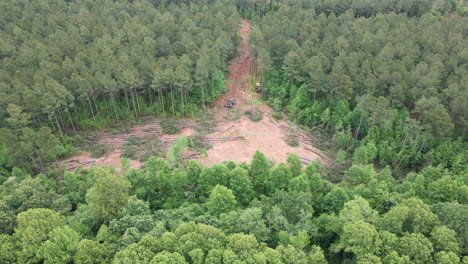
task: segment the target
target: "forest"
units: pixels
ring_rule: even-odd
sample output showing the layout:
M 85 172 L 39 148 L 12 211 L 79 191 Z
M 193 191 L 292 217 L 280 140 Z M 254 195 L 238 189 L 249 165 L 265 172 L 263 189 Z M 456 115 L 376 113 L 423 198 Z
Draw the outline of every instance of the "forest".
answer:
M 246 264 L 323 264 L 327 263 L 438 264 L 468 263 L 468 145 L 466 137 L 468 122 L 468 76 L 467 5 L 464 1 L 438 0 L 365 1 L 361 0 L 216 1 L 88 0 L 69 1 L 59 0 L 5 0 L 0 3 L 0 250 L 0 263 L 37 263 Z M 291 153 L 284 162 L 274 162 L 258 150 L 248 162 L 225 161 L 208 167 L 197 160 L 151 157 L 139 168 L 131 168 L 128 159 L 122 158 L 120 168 L 93 166 L 67 170 L 57 169 L 59 161 L 75 153 L 87 134 L 148 116 L 172 120 L 207 116 L 210 108 L 225 93 L 229 61 L 238 55 L 236 49 L 240 42 L 241 21 L 250 20 L 249 49 L 257 66 L 250 75 L 262 85 L 262 101 L 273 109 L 274 115 L 286 118 L 322 140 L 331 162 L 312 161 L 306 165 L 297 154 Z

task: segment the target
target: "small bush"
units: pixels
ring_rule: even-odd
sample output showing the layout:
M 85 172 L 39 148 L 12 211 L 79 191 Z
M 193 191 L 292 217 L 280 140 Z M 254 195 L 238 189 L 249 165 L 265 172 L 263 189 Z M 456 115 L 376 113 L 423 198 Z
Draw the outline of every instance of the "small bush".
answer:
M 146 151 L 140 155 L 139 160 L 141 162 L 145 162 L 151 157 L 162 157 L 162 154 L 160 150 L 149 150 L 151 151 Z
M 204 135 L 213 133 L 216 131 L 217 123 L 212 121 L 197 121 L 197 126 L 196 124 L 195 129 L 199 134 L 203 134 Z
M 100 157 L 105 154 L 105 153 L 109 151 L 109 149 L 107 145 L 100 143 L 99 143 L 95 145 L 90 149 L 91 155 L 92 158 L 96 158 Z
M 286 139 L 285 141 L 288 145 L 293 147 L 297 147 L 299 146 L 299 142 L 298 141 L 294 135 L 289 135 Z
M 211 148 L 212 146 L 204 141 L 204 136 L 200 135 L 201 134 L 196 134 L 196 135 L 188 137 L 188 144 L 189 148 L 195 151 L 202 152 L 203 150 L 207 150 Z
M 129 121 L 122 121 L 119 123 L 117 123 L 109 125 L 105 132 L 110 134 L 113 135 L 117 135 L 129 133 L 133 130 L 132 129 L 133 123 Z
M 178 120 L 170 119 L 165 119 L 167 120 L 162 120 L 160 123 L 162 129 L 162 133 L 165 134 L 176 134 L 180 132 L 182 128 L 179 121 Z
M 136 155 L 138 151 L 138 147 L 133 145 L 126 145 L 128 146 L 124 146 L 121 148 L 122 152 L 121 157 L 123 157 L 134 160 L 136 159 Z
M 257 110 L 253 112 L 249 110 L 248 109 L 245 113 L 249 118 L 251 121 L 256 122 L 260 121 L 263 117 L 263 112 L 262 112 L 258 110 Z
M 277 121 L 279 121 L 283 119 L 283 113 L 281 112 L 274 112 L 273 114 L 272 112 L 272 117 Z
M 226 121 L 237 121 L 241 116 L 242 115 L 239 109 L 229 109 L 229 110 L 226 115 L 225 118 Z

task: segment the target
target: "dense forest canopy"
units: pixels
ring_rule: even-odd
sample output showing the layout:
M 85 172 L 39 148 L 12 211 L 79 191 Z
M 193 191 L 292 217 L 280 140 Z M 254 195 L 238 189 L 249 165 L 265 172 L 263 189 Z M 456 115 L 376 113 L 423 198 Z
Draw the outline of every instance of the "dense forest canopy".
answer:
M 55 144 L 39 143 L 41 136 L 27 128 L 50 127 L 58 137 L 75 133 L 79 129 L 102 128 L 110 123 L 135 116 L 152 114 L 180 116 L 197 115 L 201 106 L 214 101 L 224 90 L 224 70 L 230 57 L 234 55 L 237 41 L 240 19 L 234 6 L 218 3 L 210 5 L 182 4 L 178 6 L 172 4 L 164 8 L 155 8 L 149 1 L 77 1 L 50 0 L 44 1 L 3 1 L 0 7 L 1 18 L 0 23 L 2 44 L 0 54 L 0 127 L 8 128 L 1 132 L 8 166 L 39 168 L 42 164 L 68 152 L 67 148 L 45 149 Z M 54 139 L 47 129 L 42 129 L 42 138 Z
M 466 5 L 459 1 L 340 1 L 179 1 L 5 0 L 0 3 L 0 196 L 0 263 L 129 263 L 322 264 L 328 263 L 439 264 L 468 263 L 468 149 L 465 137 L 468 119 Z M 122 159 L 122 169 L 92 167 L 63 172 L 48 169 L 51 163 L 73 152 L 79 134 L 145 115 L 163 117 L 191 117 L 201 115 L 225 90 L 226 65 L 236 55 L 241 17 L 251 18 L 250 49 L 258 64 L 258 81 L 262 84 L 263 98 L 278 114 L 284 114 L 313 133 L 321 134 L 333 159 L 326 167 L 316 161 L 304 166 L 299 156 L 290 153 L 286 162 L 274 164 L 261 152 L 256 152 L 250 163 L 237 164 L 229 161 L 209 167 L 198 162 L 150 157 L 140 169 L 129 169 L 128 160 Z
M 323 13 L 317 14 L 310 10 L 285 7 L 258 20 L 258 27 L 253 29 L 250 39 L 253 49 L 263 67 L 265 83 L 264 96 L 277 111 L 287 108 L 296 121 L 305 125 L 322 127 L 332 134 L 340 148 L 347 151 L 376 152 L 363 158 L 365 163 L 374 161 L 384 166 L 390 165 L 395 169 L 414 168 L 428 163 L 441 164 L 448 167 L 466 163 L 466 146 L 464 142 L 467 126 L 468 97 L 467 82 L 468 45 L 466 38 L 466 18 L 455 15 L 447 19 L 439 19 L 431 14 L 425 14 L 420 17 L 410 17 L 405 14 L 380 14 L 367 18 L 357 18 L 351 9 L 337 17 L 333 12 L 327 16 Z

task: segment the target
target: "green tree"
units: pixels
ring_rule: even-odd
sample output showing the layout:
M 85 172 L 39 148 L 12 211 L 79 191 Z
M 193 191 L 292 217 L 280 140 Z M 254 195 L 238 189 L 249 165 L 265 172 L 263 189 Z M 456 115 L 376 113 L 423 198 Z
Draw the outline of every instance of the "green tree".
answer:
M 434 260 L 435 258 L 435 263 L 440 264 L 455 264 L 460 263 L 460 259 L 455 253 L 451 252 L 448 252 L 443 251 L 435 253 Z
M 292 176 L 292 177 L 296 177 L 300 175 L 302 170 L 302 162 L 299 157 L 295 154 L 293 153 L 289 153 L 291 154 L 288 154 L 287 162 L 289 166 Z
M 256 151 L 252 159 L 250 166 L 250 173 L 255 189 L 258 193 L 261 193 L 266 194 L 268 189 L 268 174 L 270 167 L 269 163 L 265 155 L 261 152 L 260 151 Z
M 39 249 L 38 256 L 44 259 L 44 263 L 66 263 L 71 262 L 77 250 L 77 246 L 80 241 L 80 235 L 68 226 L 64 226 L 55 229 L 49 233 L 49 240 L 43 243 Z
M 281 163 L 271 169 L 269 174 L 268 187 L 269 193 L 273 193 L 276 190 L 284 190 L 288 187 L 289 182 L 292 178 L 291 172 L 289 167 L 285 164 Z
M 172 253 L 165 251 L 164 251 L 155 255 L 153 259 L 151 260 L 150 264 L 188 264 L 188 262 L 186 262 L 183 256 L 178 253 Z
M 107 258 L 107 253 L 108 255 L 107 249 L 104 245 L 99 243 L 99 242 L 86 239 L 79 241 L 76 253 L 74 257 L 75 263 L 80 264 L 95 264 L 102 263 L 106 262 Z
M 96 170 L 96 180 L 94 186 L 87 191 L 86 200 L 89 205 L 91 214 L 93 218 L 103 223 L 107 222 L 113 219 L 122 208 L 126 205 L 128 198 L 128 193 L 129 183 L 126 181 L 121 179 L 116 175 L 107 169 L 100 168 Z
M 343 232 L 340 236 L 340 244 L 346 252 L 351 252 L 355 254 L 358 258 L 358 259 L 369 254 L 376 254 L 380 249 L 382 243 L 379 238 L 378 232 L 374 226 L 361 220 L 356 221 L 348 223 L 343 226 Z
M 236 199 L 232 191 L 224 186 L 216 185 L 212 190 L 208 200 L 206 204 L 208 209 L 208 212 L 213 215 L 218 216 L 222 213 L 226 213 L 235 209 L 237 204 Z
M 230 188 L 240 204 L 246 205 L 255 197 L 255 193 L 253 189 L 253 185 L 248 175 L 248 171 L 240 167 L 235 167 L 229 174 L 229 190 Z
M 399 244 L 398 251 L 401 255 L 405 255 L 409 257 L 412 263 L 422 264 L 423 263 L 431 263 L 432 259 L 433 247 L 429 239 L 428 239 L 419 233 L 414 233 L 408 234 L 407 232 L 404 236 L 400 238 Z
M 456 253 L 460 252 L 459 251 L 459 246 L 456 237 L 456 232 L 444 226 L 436 226 L 431 233 L 431 238 L 433 246 L 436 251 L 446 251 Z
M 370 159 L 366 146 L 360 146 L 355 150 L 353 158 L 355 164 L 360 164 L 365 165 L 363 164 L 368 164 Z
M 0 263 L 16 263 L 17 261 L 17 256 L 19 252 L 19 249 L 14 237 L 9 235 L 1 234 L 0 237 Z
M 37 255 L 38 251 L 43 243 L 50 238 L 51 231 L 57 228 L 63 227 L 65 224 L 65 218 L 52 210 L 39 208 L 37 209 L 31 209 L 17 215 L 17 220 L 18 226 L 15 235 L 19 238 L 21 245 L 21 251 L 18 256 L 21 263 L 36 263 L 40 261 L 40 259 Z

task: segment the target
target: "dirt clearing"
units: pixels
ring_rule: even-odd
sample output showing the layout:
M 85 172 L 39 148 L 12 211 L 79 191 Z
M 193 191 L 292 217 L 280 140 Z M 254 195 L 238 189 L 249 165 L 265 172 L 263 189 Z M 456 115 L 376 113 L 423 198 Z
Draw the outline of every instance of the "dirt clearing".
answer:
M 329 159 L 312 145 L 313 137 L 302 130 L 291 128 L 287 121 L 276 121 L 271 117 L 272 109 L 262 102 L 260 96 L 250 89 L 249 79 L 250 75 L 251 59 L 247 41 L 250 28 L 250 23 L 246 20 L 242 21 L 241 35 L 242 41 L 238 48 L 238 56 L 232 60 L 229 69 L 229 78 L 227 82 L 228 92 L 217 101 L 211 110 L 217 125 L 216 132 L 204 135 L 205 139 L 211 146 L 206 155 L 198 155 L 192 156 L 205 165 L 211 165 L 229 160 L 236 162 L 250 162 L 255 151 L 260 150 L 271 160 L 277 163 L 286 161 L 288 154 L 293 153 L 297 154 L 305 164 L 315 160 L 321 160 L 325 165 Z M 181 136 L 192 136 L 196 134 L 195 127 L 193 120 L 184 122 L 186 124 L 177 135 L 162 135 L 159 122 L 155 122 L 142 126 L 134 127 L 130 133 L 114 136 L 104 135 L 98 142 L 109 145 L 110 151 L 101 157 L 93 160 L 89 152 L 84 152 L 70 159 L 75 162 L 64 161 L 68 168 L 93 165 L 114 167 L 118 172 L 120 168 L 120 158 L 123 145 L 128 137 L 153 137 L 161 142 L 170 142 Z M 255 114 L 261 120 L 254 122 L 245 115 L 246 110 Z M 233 108 L 223 107 L 230 98 L 234 98 L 237 102 Z M 130 160 L 130 167 L 137 168 L 143 164 L 137 160 Z M 287 145 L 287 139 L 292 136 L 295 138 L 296 146 Z M 236 137 L 238 140 L 229 140 Z

